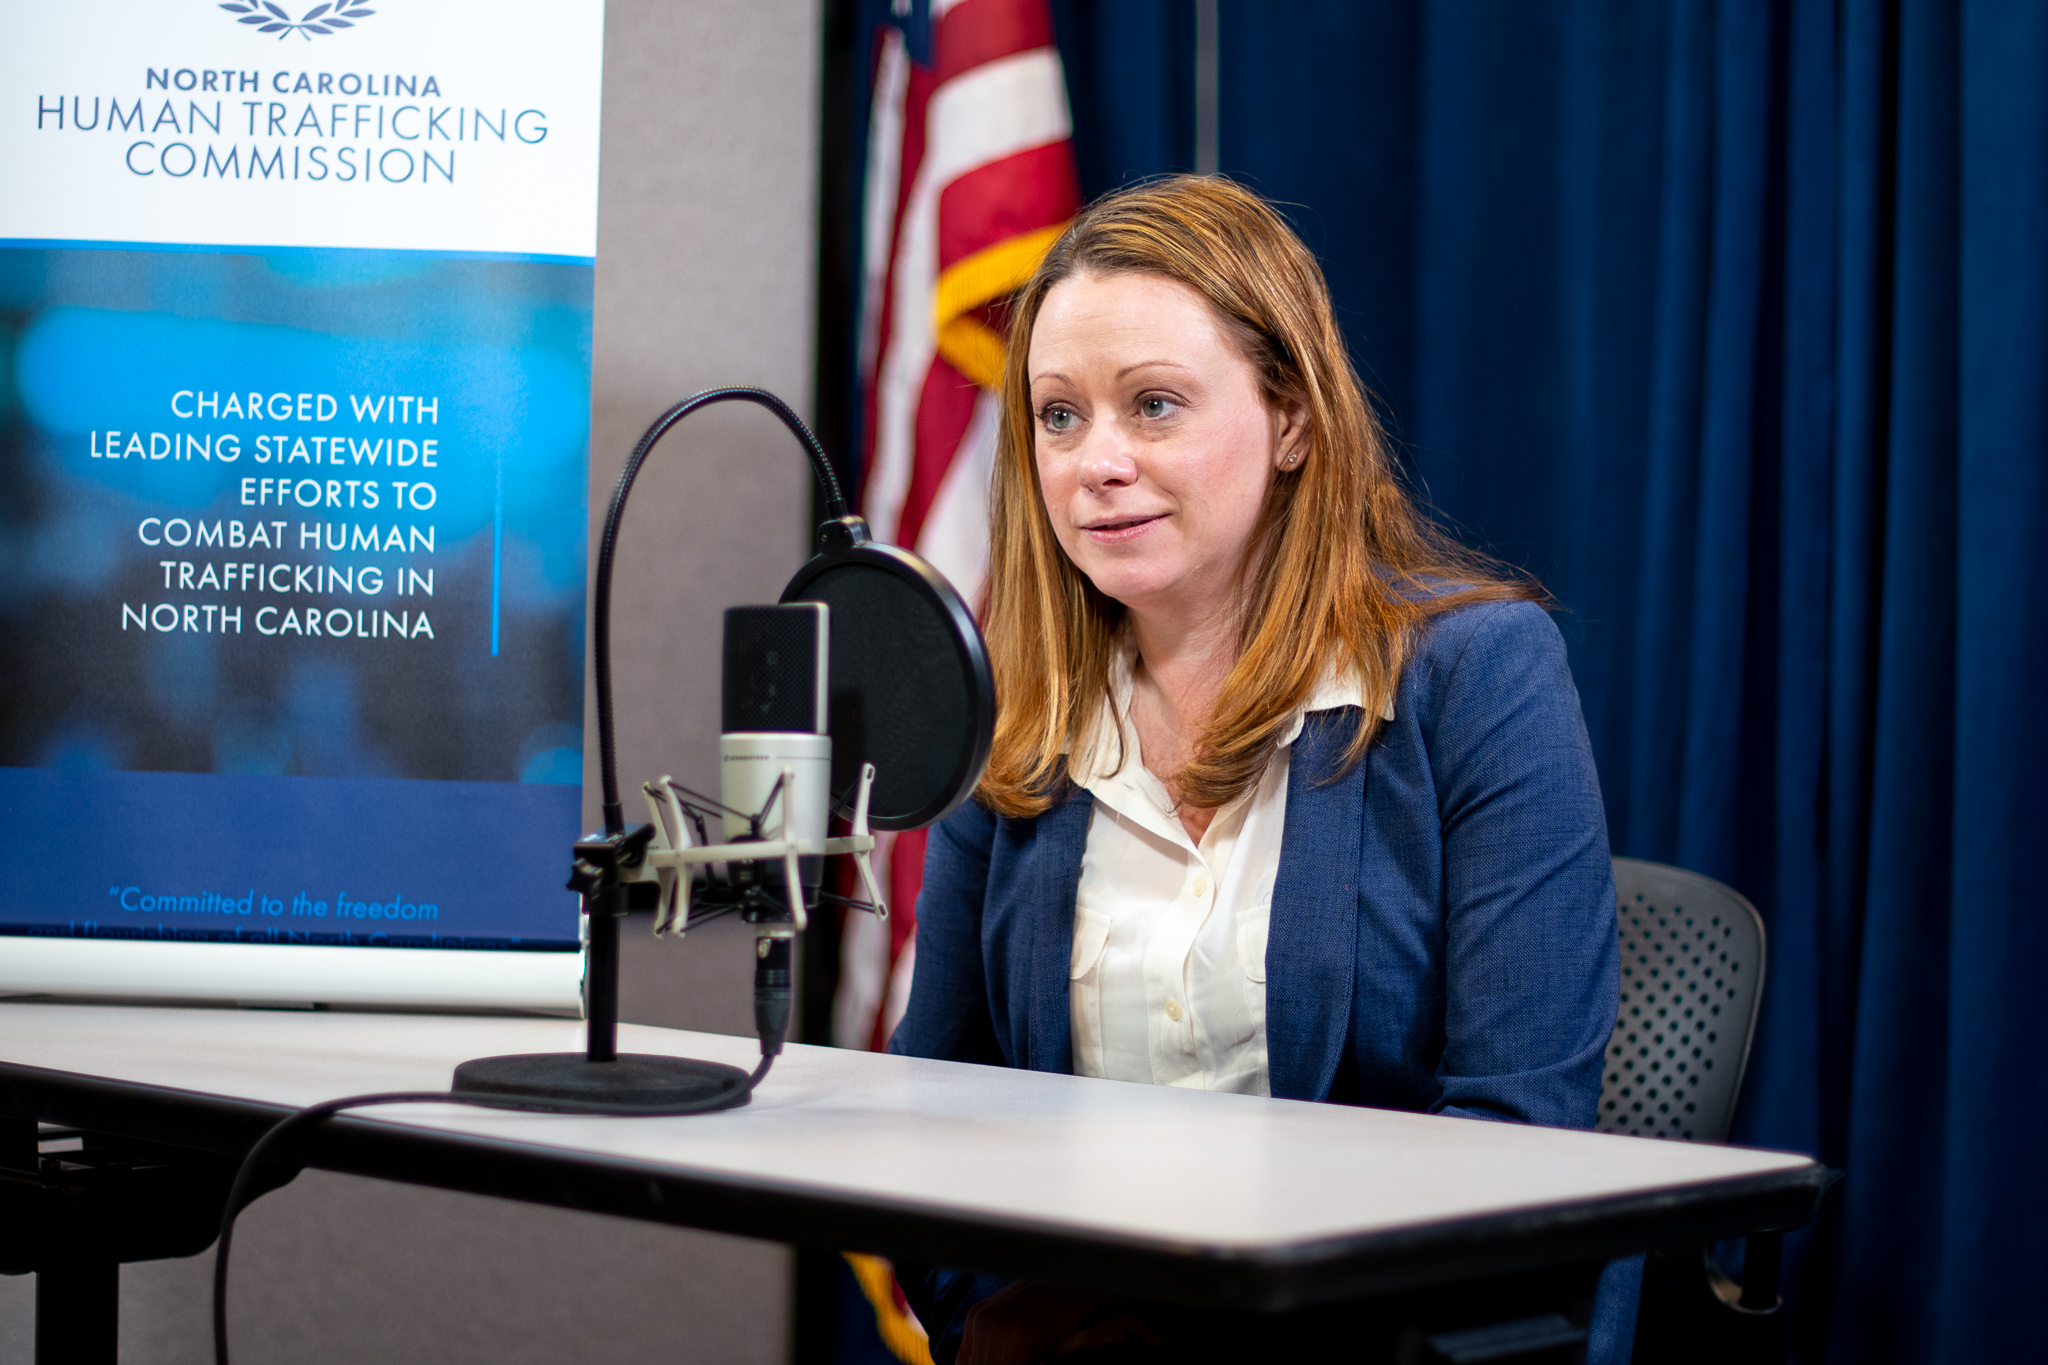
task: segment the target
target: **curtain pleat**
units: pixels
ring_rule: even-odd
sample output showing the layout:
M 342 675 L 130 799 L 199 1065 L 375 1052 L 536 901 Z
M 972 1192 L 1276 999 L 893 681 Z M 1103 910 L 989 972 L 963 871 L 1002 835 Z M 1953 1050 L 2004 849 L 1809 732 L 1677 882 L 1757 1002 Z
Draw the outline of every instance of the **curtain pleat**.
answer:
M 2048 1279 L 2048 1207 L 2035 1136 L 2048 1129 L 2048 1095 L 2034 1083 L 2048 1029 L 2048 896 L 2043 893 L 2043 851 L 2048 849 L 2048 805 L 2041 793 L 2047 762 L 2048 598 L 2041 564 L 2048 541 L 2048 78 L 2048 8 L 2031 0 L 1974 1 L 1962 10 L 1960 103 L 1958 432 L 1954 801 L 1945 1088 L 1936 1096 L 1945 1124 L 1937 1320 L 1946 1360 L 2048 1358 L 2048 1326 L 2021 1309 Z

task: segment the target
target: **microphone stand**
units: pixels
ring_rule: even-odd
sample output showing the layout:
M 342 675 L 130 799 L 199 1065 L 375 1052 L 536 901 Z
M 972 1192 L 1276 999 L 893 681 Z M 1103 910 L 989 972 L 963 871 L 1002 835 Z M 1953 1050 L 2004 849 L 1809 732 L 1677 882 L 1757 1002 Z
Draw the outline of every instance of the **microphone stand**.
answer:
M 587 935 L 585 990 L 586 1042 L 585 1052 L 500 1056 L 465 1061 L 454 1071 L 456 1092 L 509 1097 L 524 1107 L 546 1110 L 554 1099 L 583 1112 L 614 1105 L 623 1113 L 700 1112 L 744 1103 L 783 1045 L 788 1015 L 790 942 L 805 920 L 804 889 L 797 873 L 797 848 L 789 837 L 767 843 L 672 850 L 664 837 L 660 856 L 687 890 L 690 863 L 776 861 L 786 863 L 785 898 L 780 904 L 757 885 L 744 907 L 764 951 L 757 954 L 755 1012 L 763 1061 L 751 1075 L 735 1067 L 693 1059 L 617 1053 L 619 920 L 629 910 L 630 884 L 654 879 L 648 858 L 658 830 L 652 823 L 626 827 L 618 790 L 611 668 L 611 589 L 620 523 L 635 479 L 654 446 L 670 429 L 701 408 L 730 401 L 752 402 L 776 415 L 803 446 L 826 497 L 829 531 L 865 541 L 865 524 L 847 513 L 845 499 L 820 443 L 796 413 L 775 395 L 759 388 L 730 386 L 705 390 L 669 408 L 641 436 L 621 473 L 605 520 L 594 583 L 592 628 L 604 828 L 575 841 L 568 888 L 579 892 Z M 856 840 L 828 840 L 826 853 L 857 852 Z

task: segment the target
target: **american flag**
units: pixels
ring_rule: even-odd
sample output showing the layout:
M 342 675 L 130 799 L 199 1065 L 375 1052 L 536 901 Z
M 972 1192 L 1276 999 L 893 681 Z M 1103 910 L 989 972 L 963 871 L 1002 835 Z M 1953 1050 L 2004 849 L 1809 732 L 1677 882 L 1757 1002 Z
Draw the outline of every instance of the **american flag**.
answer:
M 897 2 L 899 22 L 879 31 L 864 192 L 861 362 L 865 419 L 863 511 L 877 539 L 913 548 L 940 569 L 969 602 L 978 602 L 986 570 L 987 498 L 997 424 L 996 394 L 1003 349 L 1001 304 L 1024 283 L 1078 207 L 1069 106 L 1047 0 L 930 0 L 929 6 Z M 893 913 L 885 925 L 864 914 L 848 917 L 833 1038 L 841 1045 L 880 1049 L 902 1015 L 914 957 L 915 898 L 921 883 L 925 838 L 921 831 L 899 836 L 881 858 Z

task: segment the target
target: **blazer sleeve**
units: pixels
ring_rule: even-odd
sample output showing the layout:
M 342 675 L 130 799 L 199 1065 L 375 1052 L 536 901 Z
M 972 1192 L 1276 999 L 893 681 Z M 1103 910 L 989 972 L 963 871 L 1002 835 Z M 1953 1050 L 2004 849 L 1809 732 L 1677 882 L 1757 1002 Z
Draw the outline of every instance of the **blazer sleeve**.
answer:
M 998 818 L 971 799 L 933 826 L 928 836 L 922 888 L 916 903 L 916 963 L 906 1013 L 888 1042 L 888 1052 L 902 1055 L 1000 1065 L 1004 1062 L 992 1023 L 981 942 L 982 912 Z
M 1444 618 L 1425 705 L 1442 838 L 1446 986 L 1445 1039 L 1437 1070 L 1437 1112 L 1565 1126 L 1589 1127 L 1596 1118 L 1603 1056 L 1618 1010 L 1618 938 L 1611 862 L 1598 779 L 1578 697 L 1558 630 L 1542 607 L 1524 602 L 1468 609 Z

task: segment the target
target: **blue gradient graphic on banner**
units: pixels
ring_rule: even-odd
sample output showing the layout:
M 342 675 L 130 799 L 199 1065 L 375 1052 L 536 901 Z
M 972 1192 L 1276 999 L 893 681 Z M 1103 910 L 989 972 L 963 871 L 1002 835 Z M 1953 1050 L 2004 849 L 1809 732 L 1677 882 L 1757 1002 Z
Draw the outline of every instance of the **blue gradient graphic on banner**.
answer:
M 0 840 L 0 934 L 480 949 L 575 950 L 578 903 L 563 887 L 566 845 L 579 815 L 580 791 L 566 786 L 445 783 L 367 779 L 263 779 L 177 774 L 77 773 L 0 768 L 0 819 L 24 836 Z M 61 858 L 50 833 L 60 825 L 67 835 L 125 830 L 141 838 L 63 838 Z
M 582 652 L 592 268 L 588 264 L 377 251 L 171 252 L 30 246 L 0 253 L 0 766 L 48 773 L 50 805 L 11 805 L 15 815 L 57 819 L 117 774 L 186 774 L 187 785 L 130 787 L 184 803 L 174 836 L 136 800 L 101 802 L 92 840 L 120 847 L 138 896 L 218 895 L 268 842 L 369 906 L 457 905 L 454 899 L 410 900 L 407 859 L 432 846 L 445 875 L 488 880 L 548 849 L 535 901 L 567 903 L 555 863 L 576 829 L 581 774 Z M 0 933 L 76 926 L 86 912 L 67 891 L 61 906 L 14 872 L 44 844 L 26 819 L 9 817 L 0 845 Z M 465 838 L 431 845 L 393 842 L 382 811 L 433 807 L 430 797 L 344 795 L 342 778 L 465 793 Z M 502 894 L 464 909 L 455 938 L 572 942 L 573 909 L 542 933 Z M 287 808 L 305 818 L 271 829 L 261 812 Z

